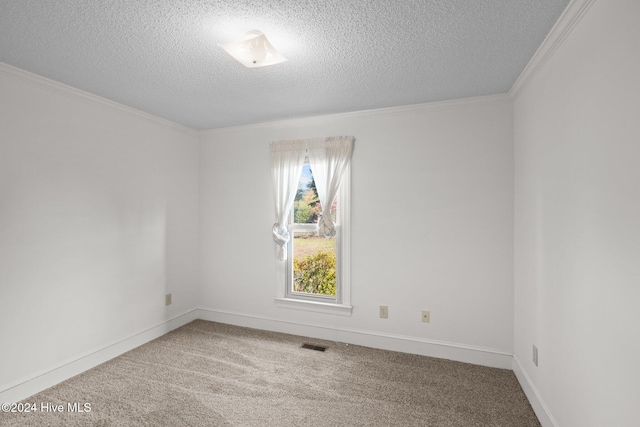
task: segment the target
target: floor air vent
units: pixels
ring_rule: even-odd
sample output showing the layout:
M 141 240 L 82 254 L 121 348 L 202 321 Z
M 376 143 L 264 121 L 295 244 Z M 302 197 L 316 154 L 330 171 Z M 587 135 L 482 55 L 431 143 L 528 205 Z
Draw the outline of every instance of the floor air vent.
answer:
M 327 349 L 327 347 L 319 346 L 314 345 L 305 343 L 306 344 L 302 344 L 301 348 L 313 350 L 323 352 Z

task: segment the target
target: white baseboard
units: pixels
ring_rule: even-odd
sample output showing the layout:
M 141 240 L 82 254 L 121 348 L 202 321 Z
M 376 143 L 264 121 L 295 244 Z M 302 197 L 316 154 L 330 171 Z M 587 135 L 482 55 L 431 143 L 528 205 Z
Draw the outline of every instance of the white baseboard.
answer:
M 371 331 L 338 328 L 331 326 L 304 324 L 244 314 L 204 308 L 199 308 L 197 317 L 201 319 L 251 328 L 278 332 L 363 346 L 380 349 L 396 351 L 452 360 L 485 366 L 512 370 L 512 354 L 498 350 L 476 347 L 453 343 L 434 341 L 413 337 L 382 333 Z
M 0 385 L 0 402 L 18 402 L 148 342 L 190 322 L 197 319 L 213 321 L 241 326 L 339 342 L 375 348 L 402 352 L 452 360 L 479 365 L 507 369 L 516 369 L 517 364 L 513 362 L 512 354 L 496 350 L 446 342 L 440 342 L 413 337 L 381 333 L 373 331 L 338 328 L 330 326 L 307 324 L 210 309 L 201 308 L 191 310 L 117 342 L 46 371 L 35 374 L 11 384 Z M 521 373 L 518 378 L 538 415 L 538 409 L 533 402 L 537 393 L 526 392 L 525 384 L 531 384 L 521 380 Z M 552 422 L 542 426 L 556 426 Z
M 12 384 L 0 385 L 0 402 L 18 402 L 96 366 L 161 336 L 177 328 L 197 319 L 197 310 L 194 309 L 172 318 L 157 325 L 116 342 L 90 353 L 46 371 L 34 374 L 28 378 L 20 380 Z
M 523 368 L 518 357 L 513 355 L 512 369 L 540 422 L 543 427 L 558 427 L 558 423 L 551 414 L 548 408 L 542 399 L 537 389 Z

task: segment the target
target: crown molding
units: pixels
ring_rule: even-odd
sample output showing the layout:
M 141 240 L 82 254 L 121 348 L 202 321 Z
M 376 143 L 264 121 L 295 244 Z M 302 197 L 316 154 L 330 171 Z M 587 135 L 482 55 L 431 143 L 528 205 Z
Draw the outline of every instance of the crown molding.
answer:
M 4 75 L 45 89 L 49 91 L 69 97 L 103 105 L 110 108 L 134 115 L 146 120 L 162 125 L 196 136 L 198 135 L 198 131 L 188 127 L 154 115 L 116 102 L 64 84 L 4 63 L 0 61 L 0 75 Z
M 562 44 L 566 38 L 583 17 L 596 0 L 572 0 L 566 8 L 546 37 L 514 84 L 509 92 L 509 96 L 513 99 L 517 98 L 522 91 L 526 88 Z
M 125 112 L 156 123 L 170 127 L 195 136 L 270 128 L 280 129 L 282 128 L 311 126 L 339 120 L 380 116 L 386 116 L 411 113 L 425 113 L 469 107 L 477 105 L 501 104 L 513 102 L 509 94 L 503 94 L 483 96 L 400 106 L 341 113 L 287 119 L 253 124 L 203 130 L 197 130 L 119 103 L 50 79 L 4 63 L 0 61 L 0 74 L 35 85 L 50 91 L 67 96 L 104 105 L 110 108 Z
M 201 136 L 220 134 L 232 132 L 271 129 L 277 129 L 318 125 L 340 120 L 381 116 L 390 116 L 411 113 L 428 113 L 446 110 L 470 107 L 478 105 L 507 104 L 513 102 L 509 94 L 499 94 L 497 95 L 492 95 L 467 98 L 401 106 L 341 113 L 322 115 L 288 119 L 238 126 L 209 129 L 200 131 Z

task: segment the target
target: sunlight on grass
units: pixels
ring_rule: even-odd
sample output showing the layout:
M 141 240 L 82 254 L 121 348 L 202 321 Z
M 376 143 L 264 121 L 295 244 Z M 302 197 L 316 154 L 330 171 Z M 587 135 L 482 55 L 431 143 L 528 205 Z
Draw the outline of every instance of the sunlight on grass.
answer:
M 321 251 L 332 253 L 336 253 L 336 239 L 334 238 L 329 239 L 322 237 L 317 237 L 317 236 L 305 238 L 299 235 L 303 233 L 294 233 L 294 257 L 300 258 L 315 254 Z

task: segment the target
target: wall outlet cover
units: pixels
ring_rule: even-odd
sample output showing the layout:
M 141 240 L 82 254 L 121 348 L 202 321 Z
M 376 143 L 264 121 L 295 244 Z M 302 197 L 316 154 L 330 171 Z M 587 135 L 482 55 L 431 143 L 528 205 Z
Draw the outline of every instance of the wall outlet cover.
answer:
M 380 306 L 379 309 L 379 317 L 384 319 L 388 318 L 388 306 Z

